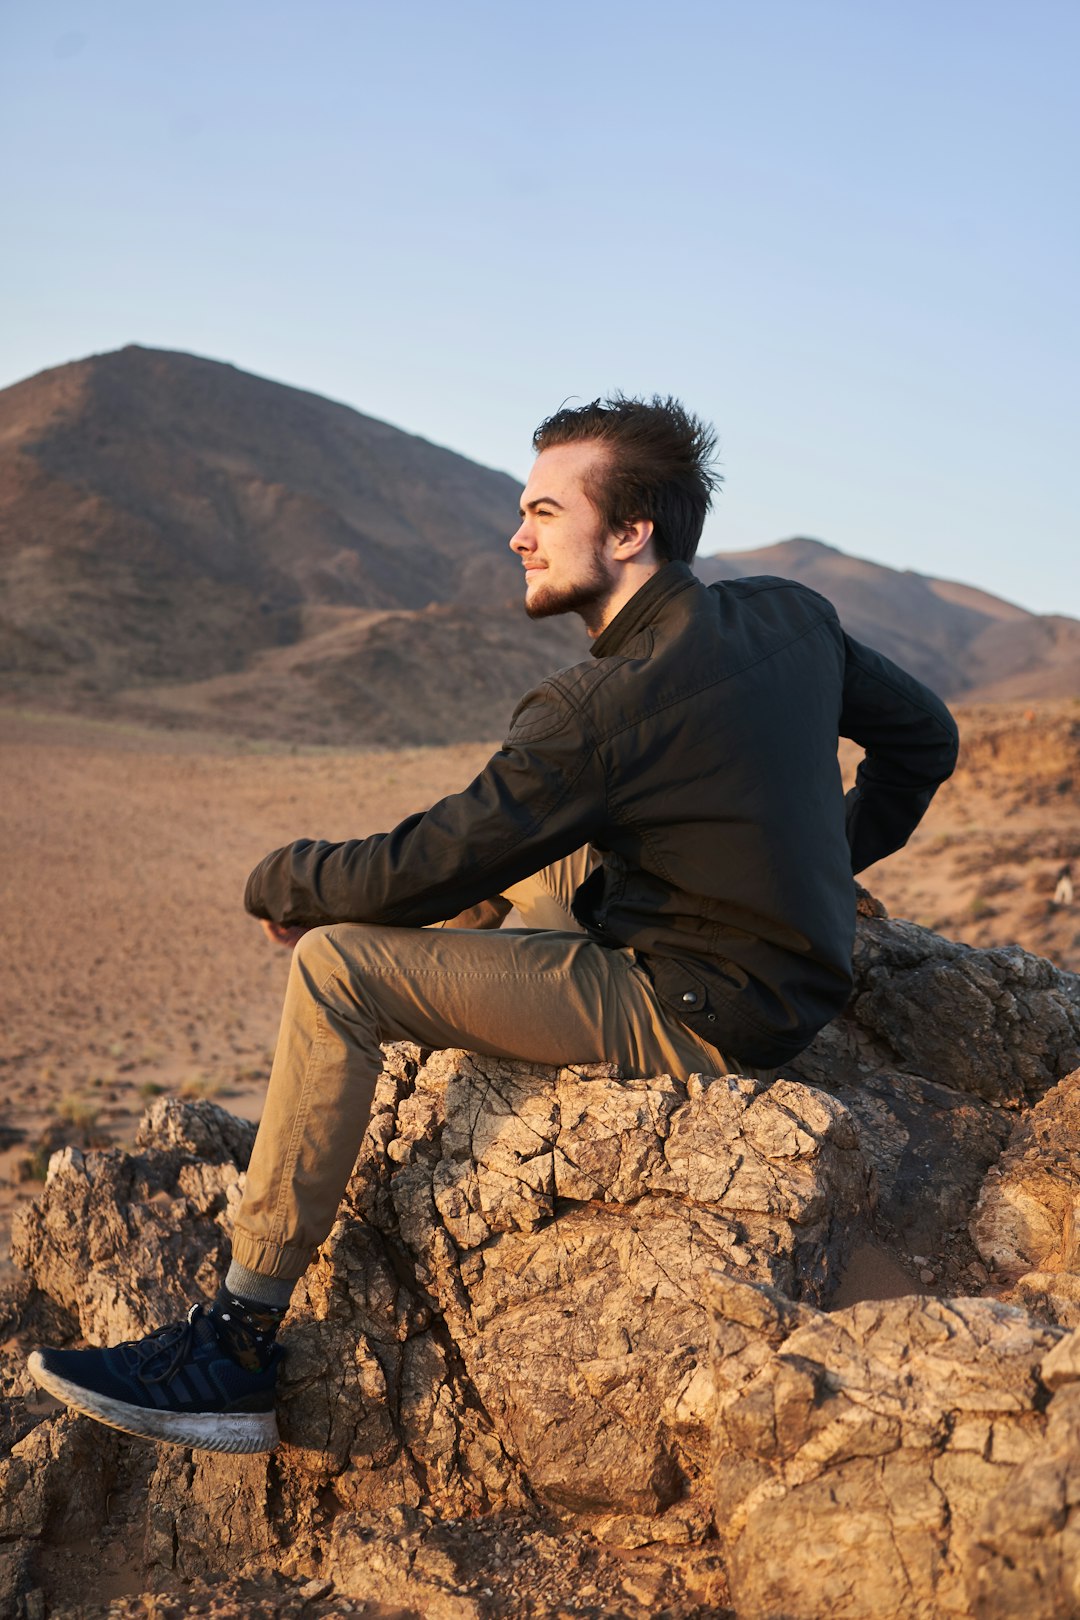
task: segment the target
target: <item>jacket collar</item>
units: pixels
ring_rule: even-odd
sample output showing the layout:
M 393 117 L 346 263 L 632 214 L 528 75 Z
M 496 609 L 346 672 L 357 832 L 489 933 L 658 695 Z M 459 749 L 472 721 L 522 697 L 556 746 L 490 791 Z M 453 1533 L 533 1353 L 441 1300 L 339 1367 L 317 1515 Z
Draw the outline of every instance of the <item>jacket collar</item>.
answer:
M 639 631 L 656 617 L 662 607 L 673 597 L 696 582 L 696 577 L 687 563 L 680 561 L 668 561 L 640 587 L 593 643 L 591 649 L 592 656 L 599 658 L 619 653 Z

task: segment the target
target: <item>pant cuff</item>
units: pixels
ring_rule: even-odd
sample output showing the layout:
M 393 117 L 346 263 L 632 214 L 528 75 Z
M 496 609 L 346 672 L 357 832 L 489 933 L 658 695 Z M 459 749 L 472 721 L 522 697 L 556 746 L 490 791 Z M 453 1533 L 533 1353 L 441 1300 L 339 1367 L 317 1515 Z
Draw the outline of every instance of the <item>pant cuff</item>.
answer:
M 313 1260 L 316 1251 L 313 1247 L 294 1244 L 276 1244 L 239 1228 L 235 1228 L 232 1240 L 232 1259 L 235 1264 L 262 1277 L 294 1282 L 301 1277 Z

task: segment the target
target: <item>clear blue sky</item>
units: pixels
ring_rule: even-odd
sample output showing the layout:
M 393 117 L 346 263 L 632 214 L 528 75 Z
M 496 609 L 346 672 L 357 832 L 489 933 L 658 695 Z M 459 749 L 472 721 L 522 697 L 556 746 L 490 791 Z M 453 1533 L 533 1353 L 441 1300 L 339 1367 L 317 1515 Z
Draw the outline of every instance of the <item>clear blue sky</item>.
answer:
M 48 366 L 133 342 L 203 354 L 319 392 L 523 477 L 532 426 L 564 400 L 613 390 L 675 392 L 718 425 L 726 482 L 703 549 L 749 549 L 801 532 L 874 560 L 975 583 L 1036 610 L 1080 614 L 1077 179 L 1080 4 L 1075 0 L 579 0 L 530 6 L 442 0 L 194 0 L 172 7 L 131 0 L 10 0 L 0 11 L 0 148 L 4 153 L 1 386 Z

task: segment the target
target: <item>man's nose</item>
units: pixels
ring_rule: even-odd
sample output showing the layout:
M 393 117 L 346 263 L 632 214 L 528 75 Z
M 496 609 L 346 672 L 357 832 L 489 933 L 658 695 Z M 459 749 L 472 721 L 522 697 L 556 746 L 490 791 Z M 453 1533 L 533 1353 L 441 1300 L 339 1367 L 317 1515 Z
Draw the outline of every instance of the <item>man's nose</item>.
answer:
M 529 529 L 528 518 L 522 520 L 518 529 L 508 542 L 510 547 L 515 553 L 520 555 L 535 548 L 535 540 Z

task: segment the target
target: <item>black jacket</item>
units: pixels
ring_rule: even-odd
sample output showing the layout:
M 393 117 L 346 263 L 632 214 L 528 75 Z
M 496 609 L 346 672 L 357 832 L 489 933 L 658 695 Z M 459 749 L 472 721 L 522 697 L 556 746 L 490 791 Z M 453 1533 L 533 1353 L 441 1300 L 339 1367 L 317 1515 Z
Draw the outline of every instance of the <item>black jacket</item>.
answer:
M 727 1054 L 762 1068 L 790 1059 L 843 1007 L 850 992 L 854 913 L 854 873 L 903 845 L 956 761 L 957 733 L 951 715 L 930 691 L 885 658 L 846 637 L 829 602 L 797 583 L 767 576 L 704 586 L 683 563 L 668 563 L 649 579 L 594 642 L 591 659 L 547 678 L 517 705 L 506 741 L 471 785 L 383 834 L 337 844 L 302 840 L 266 857 L 249 877 L 245 904 L 255 915 L 298 924 L 349 921 L 417 926 L 443 920 L 507 887 L 588 841 L 604 859 L 575 897 L 574 914 L 599 943 L 635 949 L 671 1011 Z M 839 734 L 865 747 L 866 755 L 845 806 L 837 760 Z

